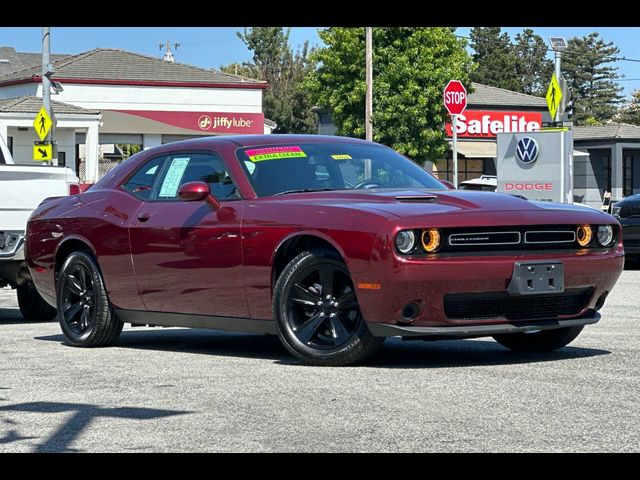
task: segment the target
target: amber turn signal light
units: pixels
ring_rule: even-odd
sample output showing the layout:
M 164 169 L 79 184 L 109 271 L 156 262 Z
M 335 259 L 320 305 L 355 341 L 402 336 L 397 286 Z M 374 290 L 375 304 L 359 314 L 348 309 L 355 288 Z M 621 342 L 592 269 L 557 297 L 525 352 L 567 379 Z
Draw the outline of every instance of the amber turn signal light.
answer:
M 591 243 L 593 236 L 593 232 L 591 226 L 587 225 L 582 225 L 578 227 L 576 232 L 578 244 L 582 247 L 586 247 Z
M 436 251 L 440 247 L 441 241 L 441 236 L 439 230 L 435 228 L 430 228 L 432 229 L 424 230 L 421 236 L 421 240 L 422 246 L 426 252 L 431 253 Z

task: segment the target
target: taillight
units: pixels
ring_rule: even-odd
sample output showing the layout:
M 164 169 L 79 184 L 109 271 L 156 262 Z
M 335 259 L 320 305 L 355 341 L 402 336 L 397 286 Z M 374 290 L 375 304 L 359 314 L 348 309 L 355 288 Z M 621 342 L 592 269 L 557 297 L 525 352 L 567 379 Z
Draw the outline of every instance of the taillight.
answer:
M 69 187 L 69 195 L 76 195 L 81 193 L 81 189 L 79 185 L 77 184 L 70 184 Z

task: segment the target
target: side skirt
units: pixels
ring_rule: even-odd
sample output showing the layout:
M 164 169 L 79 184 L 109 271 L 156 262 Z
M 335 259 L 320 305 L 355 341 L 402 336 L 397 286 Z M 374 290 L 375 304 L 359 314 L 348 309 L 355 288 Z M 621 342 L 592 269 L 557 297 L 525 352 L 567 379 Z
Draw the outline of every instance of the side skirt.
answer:
M 130 310 L 114 309 L 117 316 L 122 322 L 140 325 L 171 327 L 203 328 L 253 333 L 264 333 L 277 334 L 277 329 L 275 322 L 271 320 L 258 320 L 243 318 L 210 316 L 173 313 L 138 311 Z

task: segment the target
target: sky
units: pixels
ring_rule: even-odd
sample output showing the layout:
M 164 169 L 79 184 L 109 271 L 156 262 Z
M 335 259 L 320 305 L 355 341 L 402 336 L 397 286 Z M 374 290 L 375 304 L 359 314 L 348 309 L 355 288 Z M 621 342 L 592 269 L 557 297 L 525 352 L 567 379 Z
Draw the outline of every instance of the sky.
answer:
M 161 58 L 162 54 L 158 44 L 168 41 L 181 44 L 174 53 L 176 61 L 207 68 L 218 68 L 222 65 L 250 60 L 251 54 L 235 33 L 244 27 L 51 27 L 51 47 L 53 53 L 75 54 L 98 47 L 109 48 L 119 48 Z M 568 39 L 574 36 L 583 36 L 594 31 L 600 32 L 605 41 L 613 41 L 620 49 L 620 56 L 640 60 L 640 27 L 530 27 L 547 42 L 549 36 L 563 36 Z M 0 27 L 0 46 L 13 46 L 17 51 L 37 52 L 41 51 L 41 27 Z M 619 72 L 629 79 L 620 82 L 626 96 L 630 95 L 633 90 L 640 88 L 640 62 L 618 61 Z M 300 46 L 308 39 L 310 45 L 322 46 L 315 27 L 291 27 L 290 42 L 294 48 Z M 512 37 L 526 27 L 507 27 L 503 29 Z M 461 27 L 456 30 L 457 35 L 468 36 L 471 27 Z

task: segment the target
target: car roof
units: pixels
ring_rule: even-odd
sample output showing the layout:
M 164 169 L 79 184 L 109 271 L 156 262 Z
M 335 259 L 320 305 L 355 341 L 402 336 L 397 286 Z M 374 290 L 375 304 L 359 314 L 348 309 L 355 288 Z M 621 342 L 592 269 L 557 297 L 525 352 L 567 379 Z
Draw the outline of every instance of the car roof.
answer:
M 203 137 L 184 141 L 192 144 L 201 144 L 202 146 L 211 145 L 227 142 L 232 142 L 241 147 L 264 145 L 275 145 L 287 143 L 340 143 L 344 144 L 349 143 L 370 144 L 374 143 L 360 139 L 340 136 L 322 135 L 296 134 L 264 134 L 262 135 L 231 135 Z

